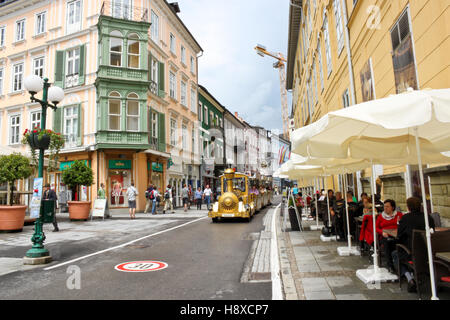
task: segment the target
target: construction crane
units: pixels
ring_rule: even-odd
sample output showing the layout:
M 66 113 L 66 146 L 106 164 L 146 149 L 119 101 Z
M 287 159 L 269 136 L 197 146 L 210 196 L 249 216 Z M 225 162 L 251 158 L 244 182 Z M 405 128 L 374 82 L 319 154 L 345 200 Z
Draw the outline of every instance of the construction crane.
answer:
M 277 60 L 273 65 L 274 68 L 279 70 L 280 85 L 281 99 L 282 119 L 283 129 L 283 136 L 289 140 L 290 133 L 289 135 L 289 123 L 288 104 L 287 100 L 286 79 L 285 63 L 287 62 L 286 58 L 280 53 L 274 53 L 267 50 L 264 46 L 258 44 L 254 49 L 256 50 L 257 54 L 263 57 L 265 56 L 269 56 Z

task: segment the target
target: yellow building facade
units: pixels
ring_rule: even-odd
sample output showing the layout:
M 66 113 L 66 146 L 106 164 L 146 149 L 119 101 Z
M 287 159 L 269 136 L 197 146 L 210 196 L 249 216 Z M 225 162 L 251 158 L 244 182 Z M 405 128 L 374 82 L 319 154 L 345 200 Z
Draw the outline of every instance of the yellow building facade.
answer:
M 432 88 L 437 89 L 450 87 L 450 74 L 448 54 L 450 47 L 450 0 L 431 1 L 415 0 L 308 0 L 306 1 L 293 1 L 290 10 L 290 19 L 287 87 L 293 91 L 293 111 L 296 128 L 310 124 L 329 112 L 355 104 L 403 92 L 409 87 L 416 89 Z M 417 166 L 377 166 L 375 174 L 379 191 L 383 199 L 394 198 L 402 210 L 406 210 L 406 197 L 418 195 Z M 443 199 L 442 188 L 446 184 L 448 171 L 443 170 L 441 165 L 434 169 L 427 169 L 430 184 L 426 187 L 428 196 L 432 198 L 433 210 L 438 212 L 450 219 L 450 204 Z M 369 168 L 347 178 L 355 193 L 370 192 L 369 178 L 373 171 Z M 342 177 L 335 177 L 329 181 L 328 186 L 335 186 L 335 190 L 342 189 L 341 185 Z

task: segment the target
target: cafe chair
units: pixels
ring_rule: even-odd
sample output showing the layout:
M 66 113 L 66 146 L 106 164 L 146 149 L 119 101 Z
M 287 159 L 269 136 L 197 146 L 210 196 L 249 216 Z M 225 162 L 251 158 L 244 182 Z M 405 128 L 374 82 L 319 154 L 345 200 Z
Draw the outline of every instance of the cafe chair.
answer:
M 440 260 L 434 260 L 434 264 L 436 279 L 436 284 L 437 290 L 438 290 L 443 287 L 450 288 L 450 264 Z

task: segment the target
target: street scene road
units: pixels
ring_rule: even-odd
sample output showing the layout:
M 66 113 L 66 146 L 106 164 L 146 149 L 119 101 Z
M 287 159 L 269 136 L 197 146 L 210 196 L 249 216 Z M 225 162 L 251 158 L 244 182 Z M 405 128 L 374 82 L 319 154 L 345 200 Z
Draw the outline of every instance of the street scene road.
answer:
M 178 209 L 175 214 L 158 215 L 154 216 L 139 214 L 135 220 L 116 217 L 102 221 L 85 222 L 81 230 L 77 222 L 60 222 L 60 233 L 47 232 L 49 240 L 46 246 L 53 257 L 53 262 L 47 265 L 1 275 L 0 299 L 187 299 L 271 299 L 271 282 L 266 280 L 261 282 L 240 282 L 253 244 L 264 227 L 263 220 L 268 211 L 273 209 L 268 207 L 255 216 L 250 223 L 235 220 L 213 223 L 206 216 L 206 210 L 185 213 Z M 30 245 L 29 239 L 18 245 L 17 234 L 0 234 L 1 257 L 19 258 L 19 262 Z M 149 272 L 123 272 L 114 269 L 120 262 L 143 261 L 162 261 L 168 265 L 165 269 Z M 148 237 L 122 247 L 66 264 L 60 264 L 144 237 Z M 19 239 L 26 239 L 33 227 L 29 225 Z M 75 288 L 77 284 L 73 277 L 74 271 L 79 272 L 79 289 Z

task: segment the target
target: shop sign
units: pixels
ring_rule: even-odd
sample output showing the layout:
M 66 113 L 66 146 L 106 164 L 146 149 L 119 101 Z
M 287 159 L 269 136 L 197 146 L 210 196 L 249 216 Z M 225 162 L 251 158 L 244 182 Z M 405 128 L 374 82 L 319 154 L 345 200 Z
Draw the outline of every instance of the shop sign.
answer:
M 155 172 L 161 172 L 162 174 L 163 170 L 163 164 L 161 163 L 156 162 L 152 162 L 152 171 Z M 148 162 L 148 170 L 150 170 L 150 162 Z
M 109 169 L 131 169 L 132 165 L 131 164 L 131 160 L 109 160 Z
M 63 171 L 70 168 L 75 161 L 67 161 L 63 162 L 60 162 L 60 171 Z M 88 167 L 88 160 L 84 160 L 86 166 L 87 165 Z

